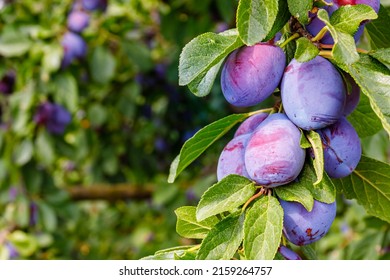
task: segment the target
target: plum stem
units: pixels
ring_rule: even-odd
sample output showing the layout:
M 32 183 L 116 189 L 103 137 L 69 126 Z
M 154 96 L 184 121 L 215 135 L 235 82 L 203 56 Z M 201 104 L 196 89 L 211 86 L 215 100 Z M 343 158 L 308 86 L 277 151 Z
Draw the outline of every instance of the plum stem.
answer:
M 250 203 L 264 194 L 268 193 L 267 192 L 267 190 L 262 187 L 259 192 L 254 195 L 250 198 L 249 198 L 242 208 L 242 213 L 244 212 Z
M 201 244 L 197 244 L 199 245 L 196 245 L 192 247 L 187 250 L 188 252 L 192 252 L 198 250 L 200 248 Z
M 295 33 L 279 45 L 280 48 L 284 48 L 287 44 L 293 40 L 294 40 L 300 37 L 300 34 L 299 33 Z
M 367 54 L 370 52 L 366 50 L 361 48 L 357 48 L 357 52 L 360 53 Z
M 318 41 L 322 39 L 328 31 L 328 27 L 326 26 L 324 26 L 318 33 L 318 34 L 310 40 L 313 42 Z
M 326 58 L 331 59 L 333 58 L 333 55 L 331 51 L 329 50 L 322 50 L 319 52 L 319 56 L 320 55 Z
M 273 108 L 267 108 L 265 109 L 257 110 L 249 113 L 248 117 L 249 115 L 249 117 L 260 113 L 271 113 L 275 111 L 275 109 Z

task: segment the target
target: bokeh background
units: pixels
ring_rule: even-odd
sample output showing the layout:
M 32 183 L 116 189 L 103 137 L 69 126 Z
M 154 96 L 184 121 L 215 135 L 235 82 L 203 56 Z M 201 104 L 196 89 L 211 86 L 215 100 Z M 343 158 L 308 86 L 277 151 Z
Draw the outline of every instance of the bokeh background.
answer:
M 235 26 L 236 0 L 112 0 L 104 1 L 80 0 L 0 1 L 0 259 L 139 259 L 164 248 L 195 243 L 176 234 L 174 209 L 186 205 L 196 205 L 203 192 L 216 181 L 215 172 L 219 153 L 231 137 L 227 136 L 216 143 L 172 184 L 166 183 L 170 164 L 180 150 L 183 143 L 202 127 L 229 114 L 239 112 L 224 100 L 217 82 L 211 94 L 204 98 L 198 98 L 192 95 L 187 88 L 178 86 L 178 62 L 181 49 L 194 37 L 205 32 L 220 32 Z M 314 246 L 319 259 L 390 259 L 390 225 L 366 214 L 363 207 L 339 197 L 338 214 L 329 234 Z M 389 136 L 381 129 L 375 135 L 362 139 L 364 153 L 381 161 L 390 162 Z M 69 23 L 73 11 L 82 12 L 89 19 L 81 31 L 71 31 L 78 22 Z M 390 8 L 390 0 L 381 3 Z M 69 31 L 78 39 L 69 39 Z M 78 46 L 80 50 L 72 52 L 73 46 Z

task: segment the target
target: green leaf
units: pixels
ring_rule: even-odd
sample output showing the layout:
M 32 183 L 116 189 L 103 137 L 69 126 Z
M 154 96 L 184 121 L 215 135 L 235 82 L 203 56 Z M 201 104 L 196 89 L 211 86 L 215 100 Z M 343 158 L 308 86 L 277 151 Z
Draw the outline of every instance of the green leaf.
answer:
M 369 98 L 371 106 L 373 110 L 381 121 L 383 126 L 388 133 L 390 133 L 390 70 L 373 58 L 365 54 L 361 54 L 359 61 L 351 65 L 346 66 L 339 64 L 340 67 L 351 75 L 359 86 L 364 94 Z
M 384 48 L 380 49 L 374 50 L 369 53 L 369 55 L 373 57 L 385 65 L 386 67 L 390 69 L 390 48 Z
M 283 226 L 283 210 L 278 200 L 272 196 L 263 196 L 253 204 L 253 205 L 247 212 L 244 225 L 244 242 L 243 244 L 246 258 L 249 260 L 272 260 L 276 253 L 280 244 Z
M 179 246 L 175 247 L 158 251 L 153 255 L 147 256 L 140 259 L 141 260 L 175 260 L 177 257 L 184 256 L 189 249 L 193 248 L 193 246 Z
M 54 209 L 43 201 L 41 201 L 37 202 L 37 203 L 39 211 L 39 219 L 44 229 L 49 232 L 54 232 L 57 228 L 57 223 L 58 225 L 56 213 Z
M 111 52 L 107 49 L 103 47 L 97 47 L 93 52 L 90 64 L 90 69 L 93 80 L 97 83 L 101 84 L 105 84 L 111 81 L 111 79 L 115 76 L 116 62 L 115 58 Z
M 314 182 L 314 186 L 318 184 L 322 181 L 324 172 L 324 163 L 323 144 L 320 135 L 316 132 L 312 130 L 306 135 L 308 139 L 311 144 L 312 150 L 314 154 L 315 159 L 314 160 L 314 167 L 317 178 L 318 179 Z
M 355 109 L 351 114 L 347 116 L 348 121 L 352 124 L 358 134 L 360 138 L 365 138 L 363 137 L 371 136 L 379 132 L 382 128 L 381 122 L 380 120 L 371 107 L 369 98 L 365 94 L 361 94 L 358 106 Z
M 210 68 L 207 72 L 200 75 L 194 80 L 188 84 L 188 86 L 191 92 L 195 95 L 200 97 L 205 96 L 209 94 L 214 84 L 214 82 L 221 67 L 223 62 L 223 60 L 222 59 L 219 63 Z
M 74 113 L 78 110 L 79 96 L 78 87 L 76 79 L 72 75 L 68 73 L 62 73 L 54 78 L 55 87 L 56 93 L 55 91 L 54 98 L 56 103 L 63 104 L 70 112 Z
M 304 37 L 300 37 L 297 41 L 296 40 L 297 46 L 295 54 L 295 59 L 301 63 L 309 61 L 314 58 L 319 54 L 319 49 L 308 39 Z
M 245 203 L 254 193 L 256 189 L 254 182 L 244 177 L 237 175 L 229 175 L 214 185 L 209 188 L 203 195 L 198 204 L 196 211 L 196 215 L 198 222 L 214 215 L 222 213 L 226 211 L 230 211 L 231 212 L 237 209 L 241 205 Z
M 359 60 L 359 56 L 357 52 L 355 42 L 353 36 L 337 29 L 330 22 L 328 13 L 323 9 L 319 9 L 317 15 L 320 20 L 324 22 L 329 30 L 334 41 L 334 45 L 332 51 L 333 59 L 340 64 L 351 64 Z
M 218 64 L 229 54 L 234 50 L 238 48 L 243 44 L 239 38 L 237 32 L 234 30 L 229 30 L 219 34 L 209 32 L 198 36 L 191 41 L 184 47 L 180 56 L 179 67 L 179 85 L 186 85 L 195 82 L 191 85 L 191 89 L 198 88 L 200 93 L 205 94 L 205 88 L 210 87 L 210 79 L 214 77 L 215 78 L 216 67 L 214 68 L 213 67 Z M 209 74 L 208 73 L 212 67 L 214 69 Z
M 390 30 L 388 27 L 388 25 L 390 21 L 390 16 L 386 9 L 381 5 L 378 15 L 377 19 L 370 22 L 370 23 L 366 24 L 365 28 L 368 32 L 370 38 L 371 49 L 385 48 L 390 46 Z
M 311 245 L 301 246 L 300 248 L 304 255 L 308 260 L 318 260 L 317 254 L 315 249 L 312 247 L 314 247 L 313 244 L 309 244 Z
M 301 148 L 305 149 L 310 148 L 312 147 L 310 142 L 309 141 L 306 137 L 306 136 L 302 130 L 301 131 L 300 146 Z
M 27 36 L 22 33 L 18 31 L 12 30 L 8 30 L 2 34 L 0 38 L 0 55 L 4 56 L 5 57 L 12 57 L 21 56 L 25 54 L 30 48 L 32 43 L 31 42 Z
M 326 203 L 331 203 L 335 201 L 336 197 L 336 190 L 334 185 L 332 181 L 324 171 L 323 178 L 320 183 L 314 185 L 314 183 L 317 179 L 317 177 L 314 166 L 311 162 L 307 162 L 304 166 L 303 170 L 296 180 L 286 185 L 274 188 L 274 190 L 279 197 L 284 200 L 289 201 L 293 201 L 301 203 L 308 211 L 311 211 L 314 202 L 313 199 Z
M 44 165 L 45 166 L 50 166 L 55 161 L 56 157 L 53 140 L 47 132 L 46 130 L 40 130 L 35 141 L 35 155 L 40 163 Z
M 30 139 L 26 139 L 19 143 L 16 147 L 14 151 L 14 161 L 17 165 L 21 166 L 29 162 L 32 157 L 34 150 L 33 144 L 31 140 Z
M 58 43 L 57 44 L 53 44 L 46 46 L 45 47 L 44 54 L 42 58 L 42 66 L 44 70 L 48 73 L 51 73 L 56 71 L 60 68 L 63 55 L 63 50 L 62 46 Z
M 186 238 L 202 239 L 206 237 L 206 236 L 210 230 L 219 220 L 215 217 L 211 217 L 200 222 L 196 218 L 196 207 L 192 206 L 184 206 L 175 210 L 175 215 L 176 213 L 177 219 L 176 230 L 178 234 Z
M 290 19 L 291 15 L 288 9 L 288 7 L 287 0 L 279 0 L 278 3 L 278 13 L 276 17 L 275 21 L 271 30 L 263 41 L 268 41 L 272 39 L 279 32 L 280 32 L 283 27 L 287 24 L 289 19 Z
M 300 23 L 304 25 L 308 23 L 309 19 L 308 14 L 309 16 L 309 12 L 312 8 L 313 4 L 313 0 L 288 0 L 288 7 L 290 11 L 291 14 L 296 18 L 297 18 Z
M 234 114 L 223 118 L 211 124 L 206 126 L 197 132 L 193 137 L 186 141 L 181 149 L 180 153 L 171 164 L 170 172 L 168 182 L 172 183 L 183 170 L 195 160 L 209 147 L 216 141 L 224 135 L 233 127 L 238 123 L 246 119 L 249 115 L 249 113 L 242 114 Z
M 333 180 L 339 192 L 343 192 L 348 199 L 354 199 L 365 208 L 368 214 L 375 216 L 390 223 L 390 165 L 364 156 L 363 155 L 357 167 L 351 175 L 341 179 L 335 179 Z
M 31 256 L 38 248 L 38 244 L 35 238 L 29 234 L 26 233 L 20 230 L 15 230 L 7 236 L 7 238 L 21 255 L 25 257 Z
M 239 213 L 234 213 L 226 217 L 213 227 L 209 233 L 203 241 L 197 255 L 197 260 L 228 260 L 232 258 L 236 252 L 243 239 L 243 234 L 244 214 Z
M 348 5 L 339 7 L 332 15 L 330 19 L 330 22 L 336 30 L 352 35 L 356 32 L 361 22 L 365 20 L 372 20 L 378 17 L 376 13 L 370 6 L 366 5 L 362 5 L 358 4 L 359 5 Z
M 277 16 L 278 12 L 278 0 L 240 0 L 237 11 L 237 26 L 239 34 L 243 42 L 247 45 L 253 45 L 263 40 L 268 34 L 271 30 L 273 26 Z

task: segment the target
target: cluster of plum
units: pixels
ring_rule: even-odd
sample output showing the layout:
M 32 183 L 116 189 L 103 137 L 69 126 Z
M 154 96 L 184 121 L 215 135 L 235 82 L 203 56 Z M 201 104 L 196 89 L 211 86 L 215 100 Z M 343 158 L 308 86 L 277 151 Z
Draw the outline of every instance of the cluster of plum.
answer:
M 62 67 L 66 67 L 71 64 L 74 60 L 83 58 L 86 54 L 87 50 L 87 45 L 84 39 L 80 34 L 84 29 L 88 27 L 90 20 L 90 12 L 97 10 L 105 10 L 107 7 L 107 0 L 76 0 L 73 4 L 72 10 L 70 12 L 67 18 L 67 32 L 63 35 L 61 43 L 64 51 L 64 55 L 62 61 Z
M 218 181 L 231 173 L 243 176 L 266 188 L 274 188 L 297 180 L 307 159 L 315 158 L 312 148 L 305 150 L 300 146 L 301 132 L 314 130 L 321 138 L 324 156 L 324 169 L 330 178 L 340 178 L 350 175 L 356 167 L 361 157 L 361 147 L 360 140 L 355 130 L 345 117 L 356 108 L 359 101 L 360 91 L 359 87 L 349 75 L 340 71 L 326 58 L 318 56 L 307 62 L 302 63 L 292 59 L 286 67 L 286 56 L 283 50 L 271 41 L 250 46 L 244 46 L 232 52 L 225 61 L 221 75 L 221 87 L 226 100 L 234 106 L 245 107 L 256 105 L 263 101 L 279 87 L 283 110 L 275 114 L 258 113 L 245 120 L 236 131 L 233 139 L 226 145 L 219 158 L 217 170 Z M 284 211 L 284 233 L 287 239 L 296 245 L 306 245 L 318 240 L 327 233 L 336 215 L 336 202 L 329 204 L 315 200 L 312 211 L 308 211 L 299 203 L 279 200 Z M 335 0 L 332 6 L 326 7 L 330 14 L 341 5 L 352 4 L 368 4 L 378 11 L 379 1 L 367 0 L 345 1 Z M 313 14 L 306 30 L 319 31 L 325 25 Z M 364 22 L 357 33 L 363 30 Z M 327 43 L 334 43 L 324 37 Z M 355 35 L 357 40 L 359 35 Z

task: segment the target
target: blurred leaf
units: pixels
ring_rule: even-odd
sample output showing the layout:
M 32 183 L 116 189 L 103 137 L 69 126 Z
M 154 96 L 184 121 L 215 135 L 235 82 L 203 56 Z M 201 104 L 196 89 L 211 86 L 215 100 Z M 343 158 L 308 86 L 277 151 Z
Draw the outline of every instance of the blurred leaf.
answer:
M 33 145 L 30 139 L 26 139 L 19 143 L 16 147 L 14 151 L 14 162 L 18 165 L 20 166 L 25 164 L 31 160 L 34 150 Z
M 50 136 L 47 132 L 47 131 L 43 129 L 38 132 L 38 134 L 35 143 L 35 154 L 39 162 L 43 163 L 46 166 L 50 166 L 55 160 L 56 156 L 53 144 L 53 142 Z
M 48 73 L 51 73 L 56 71 L 60 68 L 63 55 L 63 49 L 61 45 L 57 43 L 58 44 L 53 44 L 45 46 L 44 53 L 44 54 L 42 58 L 42 66 L 44 70 Z
M 231 214 L 222 220 L 213 227 L 203 241 L 197 255 L 197 260 L 228 260 L 232 258 L 236 252 L 241 242 L 243 237 L 243 233 L 244 215 L 239 212 Z
M 357 167 L 351 175 L 341 179 L 333 179 L 338 191 L 343 192 L 348 199 L 354 199 L 365 208 L 368 214 L 375 216 L 390 223 L 390 165 L 364 156 L 363 155 Z
M 37 203 L 39 212 L 39 220 L 41 223 L 44 229 L 49 232 L 54 232 L 57 228 L 57 218 L 55 210 L 50 206 L 49 205 L 42 201 L 38 201 Z
M 301 246 L 300 248 L 302 251 L 305 257 L 309 260 L 318 260 L 317 254 L 315 248 L 314 250 L 312 243 L 311 245 Z
M 95 127 L 99 127 L 103 125 L 106 121 L 108 116 L 107 111 L 107 107 L 102 105 L 98 103 L 94 103 L 89 106 L 87 114 L 88 114 L 88 118 L 91 123 L 92 126 Z
M 76 79 L 72 75 L 68 73 L 62 73 L 55 77 L 54 81 L 56 89 L 56 94 L 55 92 L 54 98 L 55 102 L 64 105 L 69 111 L 73 113 L 78 110 L 79 96 L 78 87 Z
M 247 211 L 245 219 L 244 230 L 244 247 L 245 255 L 248 260 L 272 260 L 276 253 L 280 244 L 281 240 L 283 225 L 283 210 L 278 200 L 272 196 L 263 196 L 253 204 L 253 206 Z
M 29 225 L 30 217 L 30 204 L 29 200 L 25 197 L 23 196 L 19 196 L 15 202 L 15 206 L 14 221 L 20 228 L 26 227 Z
M 390 46 L 390 29 L 388 28 L 388 24 L 390 21 L 390 16 L 386 9 L 381 5 L 378 15 L 378 18 L 366 24 L 365 28 L 368 32 L 370 38 L 370 42 L 372 49 L 387 48 Z
M 300 23 L 304 25 L 308 23 L 309 19 L 308 14 L 309 16 L 309 12 L 312 8 L 313 4 L 313 0 L 288 0 L 288 7 L 292 15 L 297 18 Z
M 209 147 L 216 141 L 224 135 L 234 126 L 238 123 L 246 119 L 249 115 L 249 113 L 244 114 L 236 114 L 225 117 L 213 123 L 206 126 L 197 132 L 193 137 L 186 141 L 181 149 L 180 153 L 171 164 L 170 172 L 168 182 L 172 183 L 183 170 L 195 160 Z
M 18 253 L 25 257 L 31 256 L 38 248 L 38 246 L 37 242 L 34 237 L 20 230 L 17 230 L 8 235 L 7 239 L 12 243 L 16 249 Z
M 92 79 L 99 84 L 105 84 L 111 81 L 111 79 L 115 76 L 116 62 L 115 58 L 109 50 L 103 47 L 97 47 L 93 52 L 90 63 L 90 70 L 92 75 Z
M 304 37 L 300 37 L 297 41 L 296 40 L 297 46 L 295 54 L 295 59 L 301 63 L 309 61 L 314 58 L 319 54 L 319 49 L 308 39 Z
M 15 30 L 11 30 L 9 28 L 7 31 L 0 35 L 0 55 L 1 55 L 5 57 L 11 57 L 20 56 L 24 54 L 28 51 L 31 46 L 31 42 L 28 38 L 28 37 L 23 34 L 22 33 Z
M 381 245 L 384 236 L 384 232 L 372 232 L 368 231 L 368 232 L 364 234 L 360 240 L 355 240 L 347 247 L 345 259 L 356 260 L 375 260 L 379 258 L 378 249 Z
M 268 34 L 271 30 L 273 26 L 277 16 L 278 12 L 278 0 L 240 0 L 237 11 L 237 26 L 240 37 L 245 44 L 250 46 L 255 44 L 263 40 Z
M 205 192 L 200 200 L 196 209 L 196 216 L 197 220 L 201 221 L 209 217 L 228 211 L 232 212 L 238 207 L 243 204 L 253 195 L 256 190 L 255 184 L 250 180 L 244 177 L 236 175 L 229 175 L 217 183 L 212 186 Z
M 219 220 L 215 217 L 211 217 L 202 221 L 198 221 L 196 218 L 196 207 L 192 206 L 184 206 L 175 210 L 175 215 L 176 213 L 177 219 L 176 230 L 178 234 L 186 238 L 202 239 L 205 238 L 210 230 Z
M 200 82 L 205 78 L 210 84 L 210 78 L 215 77 L 215 72 L 216 68 L 213 67 L 218 64 L 231 52 L 242 45 L 242 43 L 237 34 L 234 30 L 229 30 L 219 34 L 209 32 L 198 36 L 191 41 L 184 47 L 180 56 L 179 69 L 179 85 L 186 85 L 192 82 L 196 85 L 200 84 L 204 85 L 204 82 Z M 211 68 L 213 69 L 211 73 L 207 75 Z M 197 88 L 193 83 L 192 88 Z

